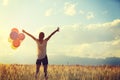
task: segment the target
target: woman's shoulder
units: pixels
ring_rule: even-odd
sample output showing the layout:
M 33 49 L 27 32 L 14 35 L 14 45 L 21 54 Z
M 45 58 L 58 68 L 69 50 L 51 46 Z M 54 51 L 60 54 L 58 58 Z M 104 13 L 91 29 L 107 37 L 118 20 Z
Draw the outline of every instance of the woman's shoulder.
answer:
M 39 42 L 39 39 L 35 39 L 36 42 Z
M 48 40 L 44 39 L 43 42 L 47 43 L 47 41 Z

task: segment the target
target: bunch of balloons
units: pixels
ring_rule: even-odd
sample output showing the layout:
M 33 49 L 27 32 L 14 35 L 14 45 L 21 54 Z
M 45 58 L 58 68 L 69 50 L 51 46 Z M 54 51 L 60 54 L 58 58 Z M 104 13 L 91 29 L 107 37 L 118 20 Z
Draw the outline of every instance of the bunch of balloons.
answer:
M 10 46 L 14 49 L 18 48 L 23 40 L 25 39 L 25 35 L 23 33 L 19 33 L 19 30 L 17 28 L 13 28 L 12 27 L 11 32 L 9 36 L 9 42 L 13 44 Z

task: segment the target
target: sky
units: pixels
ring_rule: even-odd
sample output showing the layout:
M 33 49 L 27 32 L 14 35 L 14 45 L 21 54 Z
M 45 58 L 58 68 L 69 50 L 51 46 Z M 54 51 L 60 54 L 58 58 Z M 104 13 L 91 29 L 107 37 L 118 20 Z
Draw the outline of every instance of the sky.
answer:
M 58 26 L 61 30 L 54 35 L 52 37 L 48 42 L 47 49 L 47 53 L 48 57 L 54 59 L 55 56 L 59 56 L 80 57 L 85 58 L 83 57 L 92 58 L 97 58 L 116 57 L 120 57 L 120 5 L 120 0 L 0 0 L 0 63 L 31 63 L 31 60 L 33 64 L 34 63 L 37 57 L 37 46 L 34 40 L 26 35 L 20 46 L 16 49 L 12 49 L 10 44 L 8 40 L 12 28 L 18 28 L 21 33 L 23 28 L 25 30 L 36 37 L 38 37 L 40 31 L 45 33 L 45 37 L 49 36 Z

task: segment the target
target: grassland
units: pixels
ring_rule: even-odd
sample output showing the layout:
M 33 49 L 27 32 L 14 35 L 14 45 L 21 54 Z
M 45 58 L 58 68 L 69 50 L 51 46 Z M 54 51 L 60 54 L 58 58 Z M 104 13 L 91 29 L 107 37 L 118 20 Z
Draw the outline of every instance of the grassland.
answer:
M 89 66 L 73 65 L 49 65 L 48 68 L 48 80 L 120 80 L 120 66 Z M 34 76 L 35 74 L 35 67 L 36 69 L 35 65 L 29 65 L 7 64 L 0 64 L 0 80 L 35 80 Z M 44 80 L 44 78 L 43 67 L 40 68 L 39 76 L 39 80 Z

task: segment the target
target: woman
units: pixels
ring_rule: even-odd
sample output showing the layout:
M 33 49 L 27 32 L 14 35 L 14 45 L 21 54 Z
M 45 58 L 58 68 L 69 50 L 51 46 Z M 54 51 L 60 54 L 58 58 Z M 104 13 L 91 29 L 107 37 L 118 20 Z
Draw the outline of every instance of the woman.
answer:
M 39 33 L 39 38 L 38 39 L 36 38 L 32 35 L 24 30 L 21 31 L 26 34 L 32 38 L 32 39 L 36 41 L 38 50 L 38 55 L 37 53 L 38 57 L 36 61 L 36 72 L 35 77 L 37 80 L 37 76 L 42 62 L 44 69 L 44 75 L 46 80 L 47 80 L 48 76 L 47 78 L 47 70 L 48 64 L 48 60 L 46 52 L 47 43 L 48 41 L 51 37 L 53 35 L 57 32 L 59 31 L 59 26 L 56 30 L 51 33 L 48 37 L 44 39 L 44 33 L 42 32 Z

